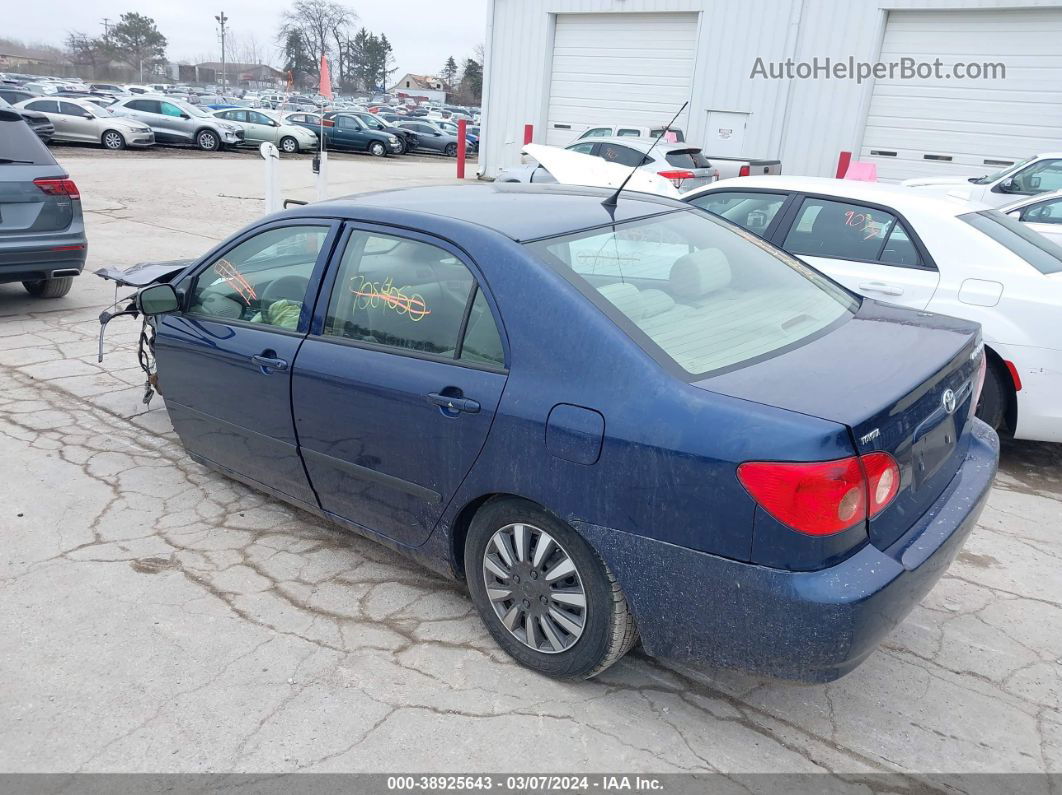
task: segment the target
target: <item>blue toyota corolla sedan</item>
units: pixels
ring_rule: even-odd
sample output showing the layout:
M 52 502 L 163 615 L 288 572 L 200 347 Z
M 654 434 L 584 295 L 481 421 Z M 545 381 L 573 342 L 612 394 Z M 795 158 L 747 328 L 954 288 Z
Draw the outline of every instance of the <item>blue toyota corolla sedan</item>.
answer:
M 687 204 L 642 194 L 625 194 L 611 207 L 605 192 L 568 186 L 485 185 L 406 189 L 351 197 L 287 210 L 246 228 L 194 263 L 141 267 L 137 305 L 153 326 L 157 379 L 176 432 L 194 459 L 301 508 L 406 553 L 434 570 L 466 580 L 472 600 L 497 643 L 522 664 L 553 677 L 589 678 L 618 660 L 639 638 L 649 655 L 697 660 L 805 682 L 833 680 L 857 666 L 940 578 L 978 519 L 997 467 L 996 434 L 973 416 L 986 365 L 978 325 L 859 298 L 782 251 Z

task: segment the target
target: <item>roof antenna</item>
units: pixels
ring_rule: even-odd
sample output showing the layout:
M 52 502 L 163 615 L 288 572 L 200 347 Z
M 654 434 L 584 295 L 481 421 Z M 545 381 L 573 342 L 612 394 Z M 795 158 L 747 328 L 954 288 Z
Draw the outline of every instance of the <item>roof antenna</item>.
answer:
M 643 156 L 642 160 L 634 167 L 614 193 L 602 202 L 602 206 L 609 208 L 616 208 L 619 195 L 637 170 L 648 161 L 648 156 L 659 142 L 670 130 L 680 114 L 685 110 L 689 103 L 688 99 L 681 107 L 666 127 L 662 130 L 660 135 L 656 138 L 650 148 Z

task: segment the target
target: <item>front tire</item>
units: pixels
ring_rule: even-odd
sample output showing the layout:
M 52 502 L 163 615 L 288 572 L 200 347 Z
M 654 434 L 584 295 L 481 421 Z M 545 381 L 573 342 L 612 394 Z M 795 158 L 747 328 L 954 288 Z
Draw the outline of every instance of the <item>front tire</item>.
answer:
M 369 144 L 368 150 L 371 155 L 375 157 L 385 157 L 387 153 L 385 145 L 379 141 L 374 141 Z
M 296 139 L 290 136 L 286 136 L 281 139 L 279 148 L 283 152 L 289 154 L 295 154 L 299 153 L 299 145 Z
M 123 135 L 119 132 L 115 130 L 106 130 L 101 137 L 101 142 L 104 147 L 109 150 L 120 150 L 125 149 L 127 144 Z
M 67 276 L 58 278 L 32 281 L 24 281 L 23 285 L 27 292 L 33 297 L 49 299 L 62 297 L 69 293 L 73 283 L 74 276 Z
M 1009 400 L 1009 396 L 1004 374 L 1001 367 L 990 359 L 986 371 L 984 383 L 976 411 L 977 417 L 994 429 L 999 429 L 1003 423 Z
M 572 680 L 592 678 L 619 660 L 637 641 L 636 627 L 621 588 L 604 562 L 569 525 L 530 502 L 516 498 L 505 498 L 486 503 L 473 518 L 467 537 L 464 559 L 466 578 L 473 602 L 492 636 L 518 663 L 549 676 Z
M 209 130 L 201 130 L 196 137 L 196 142 L 199 149 L 203 151 L 216 151 L 220 149 L 221 143 L 217 134 Z

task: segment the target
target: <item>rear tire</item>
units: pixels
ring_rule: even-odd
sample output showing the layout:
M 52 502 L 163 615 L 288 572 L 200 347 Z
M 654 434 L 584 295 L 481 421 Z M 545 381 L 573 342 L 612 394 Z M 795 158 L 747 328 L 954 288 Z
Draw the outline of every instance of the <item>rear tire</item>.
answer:
M 109 150 L 121 150 L 126 148 L 126 142 L 124 136 L 119 132 L 115 130 L 106 130 L 101 137 L 101 142 L 104 147 Z
M 464 554 L 465 573 L 472 600 L 492 636 L 506 652 L 525 667 L 555 678 L 578 680 L 596 676 L 620 659 L 637 641 L 637 631 L 625 597 L 615 577 L 594 550 L 569 525 L 526 500 L 513 497 L 488 502 L 475 514 L 468 532 Z M 517 531 L 529 538 L 521 556 L 513 542 L 502 541 L 514 563 L 508 567 L 494 538 L 515 539 Z M 546 573 L 557 572 L 561 564 L 569 566 L 571 573 L 547 582 Z M 509 572 L 506 580 L 496 577 L 499 563 Z M 540 545 L 547 552 L 536 565 Z M 576 606 L 581 597 L 583 608 Z
M 1003 423 L 1009 400 L 1009 392 L 1003 368 L 990 359 L 986 371 L 984 383 L 976 411 L 977 417 L 994 429 L 999 429 Z
M 27 292 L 33 297 L 50 299 L 62 297 L 69 293 L 72 286 L 74 277 L 69 276 L 59 278 L 31 281 L 24 281 L 23 285 Z
M 289 154 L 297 154 L 300 150 L 299 145 L 296 139 L 290 136 L 286 136 L 280 140 L 280 145 L 279 147 L 282 152 Z
M 368 150 L 371 155 L 375 157 L 385 157 L 387 153 L 385 145 L 379 141 L 374 141 L 369 144 Z
M 451 157 L 455 157 L 457 153 L 458 148 L 456 143 L 450 143 L 452 144 L 447 144 L 444 150 L 444 155 Z
M 210 130 L 201 130 L 196 137 L 196 143 L 198 148 L 203 151 L 216 151 L 220 149 L 221 143 L 217 134 Z

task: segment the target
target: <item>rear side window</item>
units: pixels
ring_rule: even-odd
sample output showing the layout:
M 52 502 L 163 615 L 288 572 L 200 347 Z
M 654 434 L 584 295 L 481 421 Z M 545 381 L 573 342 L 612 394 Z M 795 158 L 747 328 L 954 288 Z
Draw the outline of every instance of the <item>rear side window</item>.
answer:
M 2 175 L 4 166 L 10 164 L 23 164 L 57 166 L 56 162 L 47 148 L 17 112 L 9 110 L 0 110 L 0 175 Z
M 794 225 L 790 230 L 783 245 L 784 249 L 795 254 L 862 261 L 880 261 L 897 220 L 891 213 L 857 204 L 813 198 L 807 198 L 803 202 Z
M 961 215 L 959 218 L 974 227 L 1019 256 L 1042 273 L 1047 274 L 1062 272 L 1062 247 L 1056 244 L 1012 218 L 996 210 Z
M 666 159 L 669 165 L 676 168 L 695 169 L 709 168 L 710 164 L 707 158 L 702 154 L 700 150 L 693 149 L 689 150 L 675 150 L 666 154 Z
M 650 353 L 681 368 L 688 376 L 696 377 L 759 360 L 819 335 L 854 312 L 859 302 L 824 276 L 753 236 L 700 213 L 685 211 L 530 243 L 528 247 L 603 308 L 615 310 L 627 323 L 618 323 Z
M 601 143 L 597 155 L 606 161 L 632 167 L 641 165 L 645 159 L 644 154 L 628 147 L 610 143 Z
M 641 134 L 640 130 L 632 128 L 620 128 L 617 132 L 617 136 L 622 137 L 639 137 Z
M 325 324 L 324 335 L 485 364 L 497 363 L 498 333 L 485 298 L 475 303 L 476 280 L 464 263 L 445 249 L 421 241 L 356 230 L 348 240 L 332 292 Z M 459 343 L 467 319 L 469 351 L 463 353 Z
M 601 137 L 609 137 L 612 133 L 611 128 L 600 127 L 587 130 L 580 138 Z
M 682 143 L 686 140 L 682 131 L 674 129 L 669 129 L 665 131 L 662 127 L 650 131 L 650 137 L 657 138 L 663 134 L 663 141 L 669 143 Z
M 762 237 L 788 197 L 784 194 L 754 192 L 716 191 L 691 199 L 690 203 L 707 211 L 724 218 Z
M 26 109 L 46 113 L 57 113 L 57 102 L 53 100 L 39 100 L 25 104 Z

